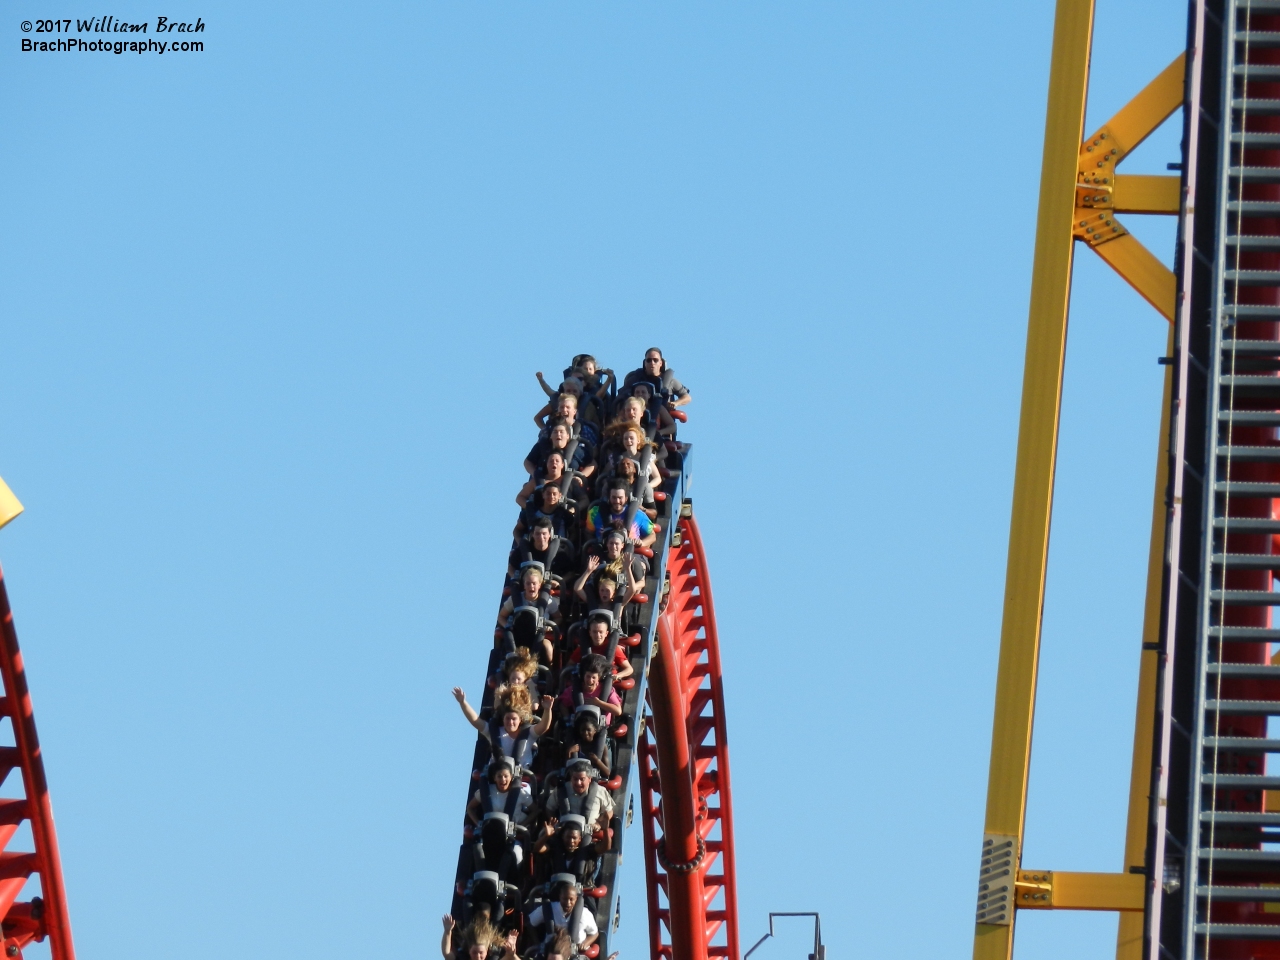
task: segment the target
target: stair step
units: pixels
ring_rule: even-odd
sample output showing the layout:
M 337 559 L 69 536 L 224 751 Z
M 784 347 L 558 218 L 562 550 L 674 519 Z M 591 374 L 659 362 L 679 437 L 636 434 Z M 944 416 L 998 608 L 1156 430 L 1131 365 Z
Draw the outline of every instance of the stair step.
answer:
M 1228 409 L 1219 409 L 1218 420 L 1222 423 L 1230 423 L 1237 426 L 1280 426 L 1280 412 L 1272 411 L 1256 411 L 1236 410 Z
M 1280 250 L 1280 236 L 1272 235 L 1228 235 L 1226 243 L 1230 246 L 1235 246 L 1242 249 L 1263 250 Z M 1280 167 L 1236 167 L 1232 170 L 1244 170 L 1246 179 L 1254 179 L 1250 171 L 1259 171 L 1257 179 L 1271 181 L 1273 177 L 1280 181 Z M 1266 171 L 1265 175 L 1261 171 Z
M 1209 629 L 1210 635 L 1217 639 L 1239 642 L 1271 642 L 1280 641 L 1280 628 L 1243 627 L 1239 626 L 1216 626 Z M 1272 559 L 1280 560 L 1280 556 Z
M 1197 935 L 1207 935 L 1211 937 L 1226 940 L 1280 940 L 1280 923 L 1263 925 L 1257 924 L 1197 923 L 1194 930 Z
M 1253 304 L 1227 304 L 1224 308 L 1224 314 L 1244 319 L 1272 319 L 1280 317 L 1280 306 Z
M 1268 591 L 1215 590 L 1211 594 L 1211 599 L 1216 603 L 1223 603 L 1234 606 L 1280 606 L 1280 593 Z
M 1232 109 L 1243 111 L 1249 114 L 1275 114 L 1280 113 L 1280 100 L 1263 98 L 1232 98 Z
M 1201 784 L 1219 789 L 1246 790 L 1272 790 L 1280 788 L 1280 776 L 1225 773 L 1216 774 L 1206 773 L 1201 776 Z M 1232 855 L 1223 859 L 1244 862 L 1274 862 L 1280 864 L 1280 851 L 1237 850 L 1219 849 L 1215 853 Z M 1206 857 L 1208 852 L 1202 848 L 1201 856 Z
M 1280 607 L 1280 594 L 1274 593 L 1270 590 L 1213 590 L 1210 596 L 1214 603 L 1224 603 L 1230 607 Z
M 1280 446 L 1231 445 L 1216 447 L 1217 456 L 1239 461 L 1249 461 L 1280 462 Z M 1280 378 L 1268 378 L 1274 380 L 1280 387 Z M 1235 377 L 1237 381 L 1245 378 Z
M 1280 666 L 1265 664 L 1226 663 L 1213 663 L 1208 665 L 1207 672 L 1223 678 L 1242 679 L 1280 679 Z M 1270 594 L 1279 598 L 1280 594 Z
M 1226 374 L 1219 377 L 1219 383 L 1223 388 L 1248 391 L 1252 393 L 1265 393 L 1280 392 L 1280 376 L 1256 375 L 1249 374 L 1241 375 Z M 1278 306 L 1276 310 L 1280 311 Z
M 1226 494 L 1233 497 L 1248 498 L 1280 498 L 1280 483 L 1271 483 L 1240 481 L 1217 481 L 1215 485 L 1215 492 Z
M 1280 701 L 1260 700 L 1208 699 L 1205 703 L 1206 712 L 1213 712 L 1221 715 L 1244 716 L 1267 716 L 1280 715 Z
M 1248 554 L 1222 554 L 1214 553 L 1213 558 L 1213 564 L 1220 566 L 1225 566 L 1229 569 L 1280 570 L 1280 555 Z M 1262 628 L 1229 627 L 1227 628 L 1212 628 L 1216 631 L 1222 629 L 1233 630 L 1259 630 Z M 1280 631 L 1269 631 L 1277 635 L 1265 639 L 1280 639 Z
M 1270 217 L 1280 215 L 1280 201 L 1256 200 L 1235 200 L 1227 202 L 1228 212 L 1248 217 Z M 1236 133 L 1232 135 L 1233 142 L 1243 142 L 1249 145 L 1272 147 L 1280 147 L 1280 133 Z
M 1214 527 L 1220 530 L 1225 529 L 1233 533 L 1280 533 L 1280 520 L 1276 520 L 1261 518 L 1233 517 L 1214 517 Z
M 1235 65 L 1233 72 L 1236 76 L 1247 77 L 1253 80 L 1280 80 L 1280 66 L 1266 64 L 1247 63 Z
M 1280 46 L 1280 31 L 1248 30 L 1250 31 L 1237 31 L 1233 38 L 1238 43 L 1244 43 L 1252 47 L 1271 47 Z
M 1272 845 L 1280 843 L 1280 834 L 1272 827 L 1230 825 L 1216 821 L 1206 824 L 1202 823 L 1201 828 L 1204 835 L 1203 842 L 1232 847 L 1241 846 L 1249 848 L 1256 848 L 1260 845 Z
M 1280 752 L 1280 739 L 1239 737 L 1205 737 L 1204 746 L 1208 749 L 1215 749 L 1240 753 L 1267 753 Z M 1280 813 L 1275 814 L 1233 813 L 1230 816 L 1273 816 L 1278 818 L 1275 822 L 1280 825 Z
M 1214 901 L 1229 902 L 1280 902 L 1280 886 L 1273 887 L 1224 885 L 1220 886 L 1198 886 L 1196 890 L 1197 897 L 1202 898 L 1211 897 Z
M 1222 339 L 1221 346 L 1223 352 L 1229 354 L 1253 356 L 1280 356 L 1280 341 L 1243 339 L 1231 337 Z M 1279 242 L 1280 238 L 1275 238 Z
M 1225 282 L 1246 286 L 1280 286 L 1280 271 L 1264 270 L 1227 270 L 1224 276 Z
M 1214 822 L 1220 825 L 1237 825 L 1261 827 L 1266 826 L 1280 826 L 1280 813 L 1245 812 L 1225 811 L 1202 811 L 1200 818 L 1202 822 Z M 1276 890 L 1280 894 L 1280 886 Z

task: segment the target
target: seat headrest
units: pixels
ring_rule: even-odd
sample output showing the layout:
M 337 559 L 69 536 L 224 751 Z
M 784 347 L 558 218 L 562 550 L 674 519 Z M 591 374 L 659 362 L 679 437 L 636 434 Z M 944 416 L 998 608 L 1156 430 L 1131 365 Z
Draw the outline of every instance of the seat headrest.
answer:
M 576 726 L 578 716 L 585 714 L 593 716 L 597 726 L 602 726 L 602 714 L 600 708 L 594 705 L 583 705 L 576 707 L 574 713 L 574 722 Z
M 559 829 L 563 830 L 567 827 L 573 826 L 581 833 L 586 833 L 586 818 L 578 814 L 564 814 L 559 819 Z

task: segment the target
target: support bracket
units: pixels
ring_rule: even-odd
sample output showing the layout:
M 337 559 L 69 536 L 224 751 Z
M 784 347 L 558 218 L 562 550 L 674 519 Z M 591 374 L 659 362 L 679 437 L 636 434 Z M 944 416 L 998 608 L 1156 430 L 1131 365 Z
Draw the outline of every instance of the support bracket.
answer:
M 1074 236 L 1087 244 L 1171 323 L 1174 318 L 1176 306 L 1176 279 L 1172 272 L 1146 249 L 1115 216 L 1119 212 L 1150 214 L 1178 214 L 1181 202 L 1181 185 L 1179 177 L 1116 174 L 1116 166 L 1184 103 L 1185 54 L 1180 54 L 1170 65 L 1103 126 L 1081 144 L 1078 155 L 1076 200 L 1072 230 Z M 1124 242 L 1113 249 L 1106 246 L 1123 238 Z
M 1018 909 L 1075 910 L 1141 912 L 1144 908 L 1146 877 L 1138 874 L 1060 872 L 1037 870 L 1018 870 L 1015 888 L 1015 902 Z

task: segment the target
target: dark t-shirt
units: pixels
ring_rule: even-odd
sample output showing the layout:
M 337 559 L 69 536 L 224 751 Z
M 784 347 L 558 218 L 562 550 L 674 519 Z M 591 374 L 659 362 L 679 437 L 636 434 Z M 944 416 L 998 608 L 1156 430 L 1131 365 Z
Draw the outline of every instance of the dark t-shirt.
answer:
M 521 524 L 524 531 L 531 530 L 535 521 L 542 516 L 547 516 L 551 519 L 553 535 L 564 538 L 575 522 L 575 515 L 572 509 L 562 502 L 550 513 L 544 513 L 540 504 L 532 502 L 521 511 Z
M 643 367 L 629 372 L 624 381 L 624 392 L 630 393 L 632 387 L 639 383 L 645 383 L 649 385 L 654 393 L 660 395 L 665 399 L 678 399 L 689 394 L 688 389 L 674 376 L 674 372 L 668 369 L 658 376 L 648 375 Z
M 546 556 L 551 551 L 540 551 L 534 550 L 527 538 L 523 538 L 517 547 L 510 552 L 509 563 L 512 569 L 519 571 L 521 564 L 529 560 L 541 562 L 546 568 Z M 551 565 L 551 572 L 562 575 L 570 572 L 573 568 L 573 550 L 571 544 L 566 540 L 560 540 L 556 553 Z
M 592 444 L 584 439 L 579 439 L 573 455 L 566 464 L 567 468 L 579 470 L 594 463 L 594 448 Z M 535 466 L 535 475 L 540 476 L 545 468 L 546 459 L 553 450 L 550 439 L 539 439 L 532 448 L 526 459 Z

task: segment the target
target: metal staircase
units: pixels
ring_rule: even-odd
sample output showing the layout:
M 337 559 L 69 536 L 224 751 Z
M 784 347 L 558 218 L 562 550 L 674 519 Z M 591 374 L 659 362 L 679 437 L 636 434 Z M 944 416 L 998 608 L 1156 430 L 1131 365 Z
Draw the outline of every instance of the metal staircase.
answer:
M 1280 629 L 1272 628 L 1272 608 L 1280 604 L 1273 586 L 1280 564 L 1280 251 L 1280 0 L 1228 0 L 1206 7 L 1205 63 L 1199 126 L 1202 167 L 1198 187 L 1192 183 L 1199 214 L 1193 235 L 1180 239 L 1193 245 L 1197 266 L 1180 284 L 1193 301 L 1177 350 L 1181 374 L 1174 407 L 1186 404 L 1185 432 L 1172 443 L 1176 475 L 1170 497 L 1184 509 L 1174 518 L 1166 588 L 1167 621 L 1163 645 L 1167 715 L 1155 778 L 1156 811 L 1147 862 L 1160 871 L 1153 886 L 1146 956 L 1184 959 L 1280 957 L 1280 776 L 1267 773 L 1267 754 L 1280 752 L 1280 739 L 1270 738 L 1270 717 L 1280 716 L 1280 665 L 1271 664 L 1269 644 L 1280 643 Z

